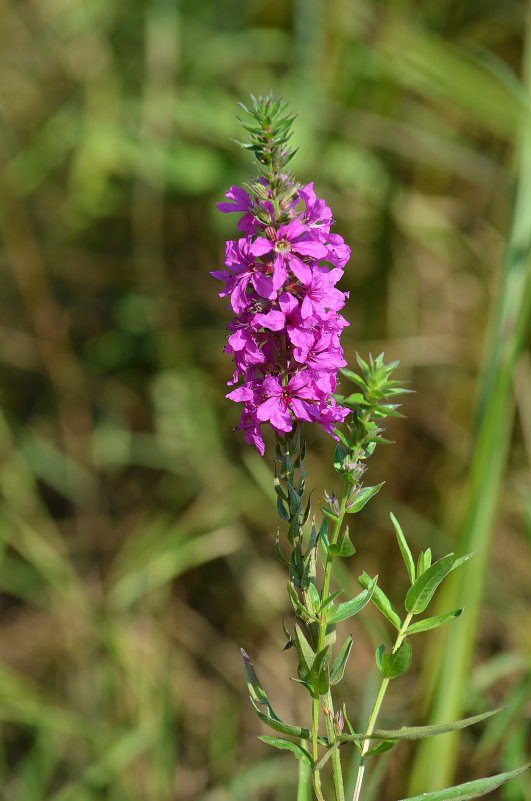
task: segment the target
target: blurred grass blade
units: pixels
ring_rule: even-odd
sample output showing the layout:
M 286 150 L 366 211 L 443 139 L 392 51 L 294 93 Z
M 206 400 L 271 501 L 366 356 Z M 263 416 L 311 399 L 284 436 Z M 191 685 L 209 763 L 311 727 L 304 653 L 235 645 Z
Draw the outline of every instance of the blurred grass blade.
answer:
M 465 498 L 465 512 L 455 547 L 460 553 L 478 549 L 475 560 L 463 569 L 452 574 L 445 584 L 439 598 L 441 608 L 456 607 L 466 599 L 466 612 L 459 626 L 444 629 L 444 635 L 429 652 L 430 658 L 425 661 L 425 680 L 431 695 L 436 687 L 430 719 L 434 721 L 460 714 L 469 677 L 488 562 L 489 546 L 508 452 L 514 414 L 514 406 L 511 394 L 514 368 L 528 329 L 531 309 L 531 219 L 529 213 L 531 205 L 531 113 L 529 110 L 520 136 L 516 198 L 511 231 L 499 290 L 496 294 L 496 304 L 493 310 L 481 382 L 476 418 L 475 439 Z M 422 744 L 417 751 L 411 774 L 409 789 L 412 793 L 451 783 L 457 761 L 458 738 L 454 735 L 435 745 L 428 742 Z M 531 12 L 529 4 L 525 61 L 525 93 L 529 97 L 531 90 Z
M 309 766 L 302 760 L 298 760 L 298 784 L 296 801 L 312 801 L 313 793 L 311 781 L 311 774 Z
M 135 762 L 142 753 L 151 746 L 154 738 L 153 732 L 136 728 L 125 733 L 121 737 L 117 737 L 115 741 L 101 757 L 93 762 L 82 774 L 79 779 L 72 782 L 49 798 L 49 801 L 78 801 L 86 788 L 91 790 L 111 785 L 116 775 Z

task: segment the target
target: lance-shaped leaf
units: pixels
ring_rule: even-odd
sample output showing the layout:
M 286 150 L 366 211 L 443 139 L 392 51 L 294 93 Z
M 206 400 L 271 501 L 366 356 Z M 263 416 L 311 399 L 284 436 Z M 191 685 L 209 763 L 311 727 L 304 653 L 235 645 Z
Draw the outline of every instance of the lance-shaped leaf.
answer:
M 294 610 L 298 617 L 300 617 L 305 623 L 309 623 L 312 620 L 317 620 L 317 617 L 311 616 L 305 608 L 300 602 L 298 598 L 297 593 L 294 586 L 293 586 L 292 582 L 288 582 L 288 593 Z
M 313 526 L 312 534 L 306 553 L 303 559 L 303 566 L 300 584 L 302 589 L 306 589 L 313 583 L 315 583 L 316 574 L 317 552 L 317 542 L 315 537 L 314 539 L 314 528 Z
M 373 595 L 374 589 L 376 586 L 377 576 L 372 581 L 369 587 L 353 599 L 338 605 L 332 612 L 332 613 L 328 620 L 329 623 L 336 623 L 346 619 L 356 614 L 366 605 Z
M 353 641 L 352 639 L 352 635 L 349 635 L 344 645 L 332 664 L 330 671 L 330 684 L 335 685 L 342 679 L 345 668 L 352 646 Z
M 498 713 L 504 709 L 504 706 L 493 710 L 453 722 L 429 725 L 427 726 L 403 727 L 392 730 L 376 729 L 370 734 L 358 733 L 354 732 L 350 735 L 340 735 L 339 740 L 347 742 L 368 739 L 377 739 L 398 741 L 401 740 L 418 740 L 447 733 L 453 731 L 464 728 L 487 719 Z
M 376 660 L 378 668 L 382 677 L 390 679 L 398 677 L 407 671 L 411 664 L 412 658 L 412 651 L 411 646 L 408 640 L 404 640 L 395 653 L 385 654 L 385 645 L 380 646 L 376 652 Z
M 428 548 L 425 552 L 421 551 L 418 558 L 417 563 L 417 577 L 420 577 L 431 565 L 432 554 L 431 553 L 431 548 Z
M 275 547 L 276 553 L 278 558 L 284 565 L 289 567 L 289 562 L 281 550 L 279 541 L 280 539 L 280 535 L 278 531 L 277 532 Z
M 382 740 L 370 748 L 365 754 L 364 758 L 385 752 L 396 746 L 396 741 L 392 741 Z
M 340 537 L 338 543 L 329 545 L 329 552 L 335 556 L 348 557 L 352 556 L 356 552 L 355 548 L 350 540 L 348 527 L 346 527 Z
M 283 501 L 280 497 L 277 497 L 277 511 L 279 515 L 283 520 L 288 521 L 290 518 L 289 513 Z
M 295 628 L 296 648 L 299 660 L 298 671 L 298 676 L 300 680 L 306 681 L 310 678 L 311 671 L 315 658 L 315 654 L 308 642 L 305 636 L 297 624 Z
M 328 597 L 322 605 L 322 609 L 324 609 L 334 601 L 338 596 L 344 592 L 344 591 L 345 590 L 341 589 L 328 596 Z
M 287 724 L 280 720 L 275 713 L 257 676 L 251 660 L 245 651 L 241 649 L 246 675 L 247 684 L 251 702 L 259 718 L 271 728 L 282 733 L 303 739 L 310 739 L 310 731 L 304 728 Z M 264 706 L 267 711 L 262 711 L 258 705 Z
M 415 564 L 408 544 L 400 526 L 395 516 L 391 513 L 390 515 L 395 531 L 398 542 L 405 565 L 410 579 L 410 583 L 413 585 L 415 581 Z
M 405 604 L 406 611 L 418 614 L 425 610 L 439 585 L 452 568 L 456 559 L 454 554 L 450 554 L 436 562 L 427 569 L 415 582 L 406 595 Z
M 516 769 L 489 777 L 474 780 L 445 789 L 428 792 L 401 800 L 403 801 L 468 801 L 472 799 L 480 797 L 492 791 L 512 779 L 520 775 L 530 767 L 531 763 L 527 764 Z
M 457 609 L 450 612 L 424 619 L 411 624 L 406 631 L 406 635 L 408 635 L 422 632 L 437 628 L 459 617 L 462 613 L 463 609 Z
M 477 549 L 473 551 L 468 553 L 463 556 L 456 559 L 452 567 L 452 570 L 454 570 L 460 566 L 469 559 L 476 553 Z
M 314 583 L 310 583 L 308 588 L 308 592 L 309 596 L 313 609 L 316 614 L 319 614 L 321 610 L 321 602 L 320 595 Z
M 361 489 L 352 503 L 348 505 L 346 511 L 349 513 L 358 513 L 366 504 L 381 488 L 384 482 L 379 484 L 371 487 L 365 487 Z
M 329 518 L 336 522 L 339 520 L 339 517 L 327 507 L 321 505 L 321 509 L 324 515 Z
M 297 759 L 302 761 L 306 764 L 310 766 L 314 763 L 308 751 L 298 744 L 294 742 L 281 738 L 264 735 L 258 737 L 258 739 L 279 749 L 292 751 Z
M 315 695 L 324 695 L 328 691 L 330 684 L 330 671 L 331 649 L 327 644 L 316 656 L 312 668 L 310 682 L 313 688 Z
M 375 586 L 372 597 L 372 601 L 379 610 L 395 627 L 399 631 L 401 627 L 401 620 L 394 608 L 391 602 L 379 586 Z M 370 585 L 372 580 L 368 574 L 364 570 L 363 574 L 358 577 L 358 583 L 366 590 Z

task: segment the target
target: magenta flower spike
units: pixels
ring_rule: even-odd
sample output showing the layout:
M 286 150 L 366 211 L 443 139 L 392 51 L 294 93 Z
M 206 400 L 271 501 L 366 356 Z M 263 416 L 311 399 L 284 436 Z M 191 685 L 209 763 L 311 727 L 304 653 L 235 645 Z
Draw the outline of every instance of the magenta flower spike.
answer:
M 347 323 L 339 313 L 348 294 L 336 288 L 350 253 L 342 238 L 331 233 L 332 213 L 325 201 L 317 197 L 312 183 L 300 186 L 287 171 L 286 166 L 293 153 L 284 147 L 288 137 L 281 125 L 276 132 L 274 123 L 264 128 L 263 152 L 257 154 L 262 174 L 246 187 L 232 186 L 226 194 L 227 201 L 216 204 L 221 213 L 240 213 L 237 229 L 243 236 L 226 243 L 224 269 L 212 271 L 212 276 L 225 283 L 219 297 L 229 297 L 234 318 L 228 325 L 229 335 L 225 351 L 233 358 L 235 370 L 230 384 L 239 383 L 226 397 L 244 405 L 238 428 L 243 429 L 246 440 L 264 452 L 263 425 L 269 425 L 279 435 L 292 431 L 296 422 L 317 422 L 334 437 L 333 427 L 344 420 L 349 411 L 333 400 L 337 370 L 345 365 L 339 336 Z

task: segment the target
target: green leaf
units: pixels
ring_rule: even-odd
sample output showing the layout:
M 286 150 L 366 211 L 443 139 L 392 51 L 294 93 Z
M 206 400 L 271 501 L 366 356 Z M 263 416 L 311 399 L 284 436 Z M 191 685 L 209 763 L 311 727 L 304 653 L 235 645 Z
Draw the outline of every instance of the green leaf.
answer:
M 421 551 L 418 558 L 417 563 L 417 577 L 420 577 L 431 565 L 431 550 L 429 547 L 425 552 Z
M 456 609 L 456 610 L 436 616 L 424 619 L 411 624 L 407 629 L 405 633 L 408 635 L 422 632 L 437 628 L 459 617 L 462 613 L 463 609 Z
M 510 780 L 520 775 L 530 767 L 531 763 L 527 764 L 514 770 L 489 777 L 475 780 L 458 785 L 452 787 L 425 793 L 404 799 L 401 801 L 467 801 L 471 799 L 477 798 L 490 792 Z
M 370 600 L 376 586 L 377 576 L 372 581 L 369 587 L 353 599 L 344 603 L 340 604 L 333 610 L 331 615 L 328 620 L 329 623 L 336 623 L 346 619 L 358 613 Z
M 312 667 L 311 676 L 311 683 L 314 689 L 315 695 L 324 695 L 328 691 L 330 684 L 330 668 L 331 650 L 330 646 L 326 646 L 322 650 L 317 653 Z
M 360 405 L 368 405 L 362 393 L 353 393 L 347 397 L 343 398 L 343 404 L 351 406 Z
M 326 600 L 322 605 L 322 609 L 323 609 L 330 604 L 341 594 L 344 592 L 344 589 L 341 589 L 328 596 Z
M 310 766 L 314 763 L 308 751 L 298 744 L 294 742 L 281 738 L 264 735 L 258 737 L 258 739 L 279 749 L 292 751 L 297 759 L 302 761 Z
M 408 544 L 400 526 L 400 525 L 395 517 L 392 513 L 390 515 L 395 531 L 398 542 L 402 555 L 410 580 L 411 585 L 413 585 L 416 577 L 414 561 Z
M 336 522 L 339 520 L 338 516 L 331 511 L 331 510 L 324 506 L 321 506 L 321 509 L 324 515 L 329 518 Z
M 399 676 L 406 672 L 411 665 L 412 657 L 412 650 L 409 641 L 405 640 L 399 647 L 395 653 L 385 654 L 385 645 L 381 645 L 376 652 L 376 659 L 377 665 L 382 677 L 391 679 Z
M 348 439 L 345 434 L 338 429 L 334 428 L 333 431 L 335 437 L 336 435 L 339 439 L 345 446 L 348 450 L 350 447 L 350 443 Z M 342 405 L 340 399 L 342 399 L 342 396 L 336 395 L 334 393 L 333 397 L 340 402 L 340 405 Z
M 373 746 L 369 748 L 365 754 L 365 758 L 374 755 L 386 752 L 392 748 L 396 746 L 396 741 L 382 740 Z
M 297 517 L 300 511 L 302 503 L 302 499 L 301 497 L 293 486 L 291 481 L 287 480 L 286 483 L 289 495 L 289 502 L 290 518 Z
M 406 595 L 405 604 L 406 611 L 418 614 L 425 610 L 432 598 L 437 588 L 444 578 L 451 570 L 455 561 L 455 554 L 450 554 L 436 562 L 427 569 L 415 582 Z
M 356 550 L 349 538 L 349 531 L 347 526 L 342 534 L 338 543 L 329 545 L 329 552 L 335 556 L 346 557 L 352 556 L 356 551 Z
M 289 513 L 281 497 L 277 497 L 277 511 L 280 517 L 284 520 L 288 521 L 290 518 Z
M 297 615 L 306 623 L 312 620 L 318 622 L 316 615 L 311 615 L 308 611 L 300 602 L 298 598 L 296 590 L 291 581 L 288 584 L 288 593 L 294 610 Z
M 321 602 L 320 595 L 314 583 L 310 583 L 308 589 L 309 594 L 311 603 L 314 610 L 316 614 L 319 614 L 321 609 Z
M 296 623 L 295 628 L 295 639 L 296 648 L 299 660 L 298 671 L 298 678 L 304 681 L 307 681 L 311 674 L 311 670 L 315 659 L 315 654 L 308 642 L 300 627 Z
M 400 630 L 401 626 L 401 620 L 390 601 L 379 586 L 375 586 L 372 597 L 372 601 L 382 614 L 394 625 L 397 630 Z M 369 587 L 372 580 L 368 574 L 364 571 L 362 575 L 358 577 L 358 581 L 361 586 L 366 589 Z
M 330 684 L 335 685 L 342 679 L 345 668 L 352 646 L 353 641 L 352 639 L 352 635 L 349 635 L 344 645 L 332 664 L 330 671 Z
M 325 516 L 322 521 L 320 526 L 319 533 L 318 537 L 321 542 L 325 555 L 327 555 L 329 546 L 328 537 L 328 520 Z
M 340 372 L 346 377 L 358 385 L 365 390 L 366 386 L 365 381 L 359 376 L 357 374 L 346 368 L 340 368 Z
M 304 728 L 287 724 L 280 720 L 274 712 L 265 692 L 257 676 L 253 665 L 247 653 L 241 648 L 242 657 L 244 664 L 248 689 L 251 702 L 259 718 L 267 725 L 271 728 L 282 733 L 303 739 L 310 739 L 310 731 Z M 259 707 L 259 705 L 265 706 L 266 710 L 264 713 Z
M 358 513 L 366 504 L 381 488 L 384 482 L 382 482 L 375 486 L 362 488 L 359 492 L 354 501 L 346 510 L 349 513 Z
M 452 570 L 454 570 L 460 566 L 474 555 L 477 551 L 477 549 L 475 549 L 475 550 L 463 556 L 456 559 L 453 566 L 452 565 Z
M 336 447 L 334 456 L 333 465 L 336 470 L 341 470 L 343 466 L 344 452 L 339 443 L 338 443 Z
M 350 732 L 350 737 L 348 737 L 348 740 L 354 743 L 357 747 L 361 754 L 362 748 L 361 742 L 356 738 L 356 734 L 354 730 L 348 717 L 345 703 L 344 702 L 342 707 L 343 713 L 344 718 Z
M 277 535 L 275 543 L 275 550 L 278 558 L 284 565 L 289 567 L 289 561 L 284 555 L 280 547 L 279 540 L 279 535 L 277 532 Z
M 464 728 L 487 719 L 502 711 L 505 707 L 501 707 L 493 710 L 453 722 L 413 727 L 402 727 L 399 729 L 391 730 L 375 729 L 370 735 L 362 733 L 351 732 L 351 735 L 340 735 L 339 739 L 342 741 L 352 741 L 368 739 L 377 739 L 398 741 L 403 740 L 420 740 L 425 738 L 439 735 Z

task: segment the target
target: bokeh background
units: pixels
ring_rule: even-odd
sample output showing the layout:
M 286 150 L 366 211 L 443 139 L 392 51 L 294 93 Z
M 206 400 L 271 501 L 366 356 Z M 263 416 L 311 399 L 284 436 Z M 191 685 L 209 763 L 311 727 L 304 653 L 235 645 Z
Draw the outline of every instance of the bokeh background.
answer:
M 388 727 L 509 705 L 503 716 L 452 741 L 437 739 L 435 752 L 401 746 L 373 770 L 364 797 L 381 801 L 515 767 L 529 759 L 531 657 L 531 363 L 528 352 L 531 174 L 527 133 L 530 96 L 528 4 L 517 0 L 327 0 L 4 0 L 0 12 L 0 276 L 1 450 L 0 795 L 7 801 L 238 801 L 295 798 L 295 761 L 255 739 L 263 730 L 248 702 L 238 647 L 248 650 L 278 713 L 304 724 L 310 711 L 303 691 L 288 680 L 295 670 L 292 652 L 283 653 L 282 615 L 291 626 L 283 569 L 273 555 L 277 524 L 271 487 L 272 453 L 261 459 L 234 431 L 239 409 L 224 398 L 232 364 L 222 352 L 229 312 L 209 271 L 220 266 L 225 238 L 234 238 L 236 218 L 215 211 L 227 188 L 253 175 L 254 165 L 238 145 L 237 102 L 270 89 L 290 100 L 297 115 L 293 171 L 327 200 L 353 253 L 341 287 L 350 291 L 344 345 L 348 360 L 381 352 L 401 362 L 400 377 L 415 391 L 403 403 L 407 419 L 393 422 L 370 467 L 369 478 L 387 483 L 359 518 L 353 535 L 358 551 L 339 577 L 355 592 L 360 571 L 379 572 L 381 584 L 398 605 L 408 583 L 388 519 L 393 509 L 415 549 L 431 546 L 435 556 L 480 548 L 447 593 L 446 608 L 465 605 L 455 642 L 435 633 L 414 640 L 414 668 L 391 691 L 380 721 Z M 391 634 L 370 609 L 351 624 L 356 644 L 340 694 L 360 727 L 374 693 L 373 652 Z M 309 486 L 333 489 L 332 441 L 317 431 L 309 433 Z M 530 778 L 524 778 L 491 795 L 504 801 L 531 799 Z M 434 689 L 432 678 L 442 666 L 446 684 Z

